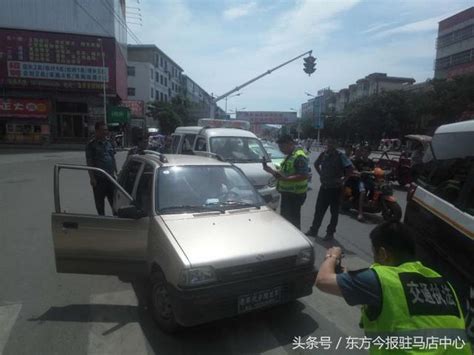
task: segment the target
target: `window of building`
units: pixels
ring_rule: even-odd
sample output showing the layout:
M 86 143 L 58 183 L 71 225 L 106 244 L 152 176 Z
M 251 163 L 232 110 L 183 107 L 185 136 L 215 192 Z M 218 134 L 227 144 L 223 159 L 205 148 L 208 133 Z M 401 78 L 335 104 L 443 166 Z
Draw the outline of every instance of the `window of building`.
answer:
M 152 81 L 154 78 L 154 71 L 152 67 L 150 70 L 151 78 Z
M 164 98 L 163 93 L 160 92 L 160 101 L 164 101 Z
M 130 76 L 135 76 L 135 67 L 133 66 L 127 66 L 127 75 Z
M 128 97 L 129 96 L 135 96 L 135 88 L 131 87 L 130 86 L 127 90 Z
M 161 85 L 164 85 L 164 76 L 160 75 L 160 81 Z
M 164 61 L 162 56 L 160 56 L 160 66 L 163 67 L 164 65 Z
M 168 81 L 167 78 L 164 78 L 164 85 L 167 86 L 168 85 Z
M 159 78 L 160 76 L 158 72 L 156 72 L 155 75 L 155 81 L 158 82 L 159 82 Z
M 159 98 L 159 92 L 157 89 L 155 92 L 155 99 L 158 100 Z
M 150 90 L 150 96 L 153 100 L 154 96 L 154 90 L 152 87 Z
M 168 100 L 168 95 L 166 94 L 164 94 L 164 101 L 167 102 Z

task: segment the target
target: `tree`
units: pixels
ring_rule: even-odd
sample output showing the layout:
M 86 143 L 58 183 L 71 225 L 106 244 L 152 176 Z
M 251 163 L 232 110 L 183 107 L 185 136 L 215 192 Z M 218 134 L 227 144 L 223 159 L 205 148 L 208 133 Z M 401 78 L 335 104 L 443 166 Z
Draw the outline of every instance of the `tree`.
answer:
M 174 132 L 177 127 L 181 125 L 182 121 L 180 116 L 175 112 L 175 109 L 172 104 L 167 102 L 154 101 L 150 103 L 149 102 L 147 115 L 157 121 L 161 130 L 162 134 L 168 135 Z

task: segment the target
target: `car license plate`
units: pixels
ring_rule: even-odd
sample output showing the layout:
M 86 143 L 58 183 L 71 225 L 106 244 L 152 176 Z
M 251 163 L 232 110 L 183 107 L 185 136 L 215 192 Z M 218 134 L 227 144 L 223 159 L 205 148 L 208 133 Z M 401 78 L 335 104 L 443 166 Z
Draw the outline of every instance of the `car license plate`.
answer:
M 268 306 L 277 304 L 281 303 L 281 298 L 282 289 L 280 286 L 271 289 L 259 291 L 249 294 L 243 295 L 238 297 L 238 313 L 243 313 Z

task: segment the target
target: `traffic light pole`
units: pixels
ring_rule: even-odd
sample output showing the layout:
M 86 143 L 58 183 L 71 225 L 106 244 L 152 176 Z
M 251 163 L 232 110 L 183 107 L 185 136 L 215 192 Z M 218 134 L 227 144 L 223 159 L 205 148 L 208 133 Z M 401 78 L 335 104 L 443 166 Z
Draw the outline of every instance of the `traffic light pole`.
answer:
M 211 120 L 215 118 L 215 107 L 217 102 L 238 91 L 265 76 L 270 74 L 274 71 L 306 55 L 312 55 L 312 49 L 298 56 L 279 65 L 273 68 L 268 70 L 262 74 L 248 81 L 243 84 L 238 86 L 226 93 L 216 98 L 211 98 L 210 116 Z

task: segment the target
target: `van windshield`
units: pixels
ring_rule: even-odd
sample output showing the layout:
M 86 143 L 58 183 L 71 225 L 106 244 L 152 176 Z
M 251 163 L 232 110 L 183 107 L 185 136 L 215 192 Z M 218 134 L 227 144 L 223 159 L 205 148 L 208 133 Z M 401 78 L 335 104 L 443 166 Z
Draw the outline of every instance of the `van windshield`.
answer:
M 236 168 L 229 166 L 174 166 L 160 169 L 156 189 L 157 213 L 164 214 L 190 212 L 203 212 L 215 210 L 220 211 L 242 207 L 247 207 L 251 206 L 258 207 L 264 205 L 264 202 L 255 190 L 247 178 Z
M 212 137 L 210 140 L 210 146 L 211 152 L 220 155 L 227 161 L 238 163 L 250 163 L 261 162 L 263 158 L 268 159 L 264 149 L 261 143 L 258 139 L 249 137 Z

